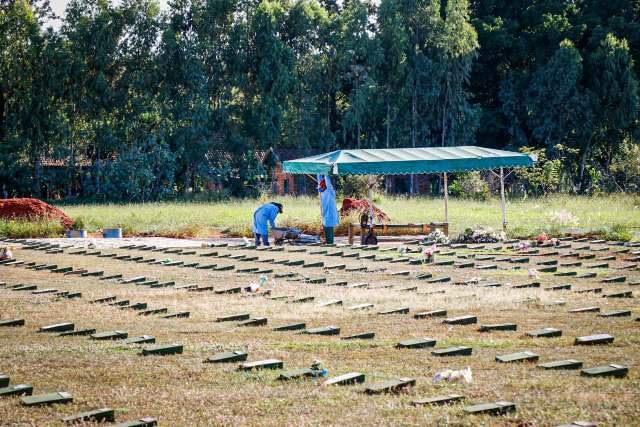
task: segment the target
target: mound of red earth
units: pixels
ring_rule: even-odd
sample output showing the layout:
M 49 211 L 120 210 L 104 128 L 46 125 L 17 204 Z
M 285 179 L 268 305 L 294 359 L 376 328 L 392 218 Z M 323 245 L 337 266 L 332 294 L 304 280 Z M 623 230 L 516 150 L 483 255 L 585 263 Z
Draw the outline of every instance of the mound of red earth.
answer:
M 370 209 L 370 205 L 368 200 L 355 199 L 351 198 L 344 198 L 342 204 L 340 211 L 341 216 L 346 216 L 353 212 L 362 213 L 369 213 Z M 375 217 L 379 221 L 388 221 L 389 219 L 388 215 L 376 207 L 373 207 Z
M 0 199 L 0 218 L 7 219 L 42 220 L 54 221 L 59 220 L 62 225 L 67 229 L 71 228 L 73 221 L 63 211 L 40 200 L 29 198 L 17 198 L 13 199 Z

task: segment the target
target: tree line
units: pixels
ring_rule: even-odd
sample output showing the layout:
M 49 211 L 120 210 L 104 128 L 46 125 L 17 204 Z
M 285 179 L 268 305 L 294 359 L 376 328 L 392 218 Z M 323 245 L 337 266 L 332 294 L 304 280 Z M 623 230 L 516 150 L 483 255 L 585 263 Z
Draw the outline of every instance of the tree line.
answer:
M 54 17 L 46 0 L 0 0 L 0 190 L 11 196 L 139 201 L 163 199 L 201 192 L 214 187 L 241 196 L 267 182 L 274 161 L 279 148 L 298 148 L 310 153 L 339 149 L 471 145 L 536 151 L 553 165 L 553 173 L 561 176 L 553 190 L 585 192 L 592 188 L 637 191 L 640 153 L 639 91 L 640 1 L 634 0 L 307 0 L 170 0 L 163 10 L 155 0 L 71 0 L 56 29 L 48 25 Z

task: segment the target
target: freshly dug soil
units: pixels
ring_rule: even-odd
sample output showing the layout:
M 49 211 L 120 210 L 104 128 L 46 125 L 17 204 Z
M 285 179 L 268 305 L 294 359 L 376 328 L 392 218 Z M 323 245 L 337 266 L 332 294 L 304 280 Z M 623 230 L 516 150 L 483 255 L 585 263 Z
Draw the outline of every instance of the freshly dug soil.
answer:
M 52 221 L 59 220 L 62 225 L 67 229 L 71 228 L 73 221 L 63 211 L 40 200 L 29 198 L 17 198 L 15 199 L 0 199 L 0 218 L 7 219 L 42 220 L 47 220 Z
M 340 216 L 346 216 L 353 212 L 362 213 L 369 213 L 369 200 L 364 200 L 349 198 L 344 198 L 342 204 L 340 211 Z M 376 207 L 374 205 L 374 214 L 377 220 L 382 221 L 388 221 L 389 219 L 388 215 Z

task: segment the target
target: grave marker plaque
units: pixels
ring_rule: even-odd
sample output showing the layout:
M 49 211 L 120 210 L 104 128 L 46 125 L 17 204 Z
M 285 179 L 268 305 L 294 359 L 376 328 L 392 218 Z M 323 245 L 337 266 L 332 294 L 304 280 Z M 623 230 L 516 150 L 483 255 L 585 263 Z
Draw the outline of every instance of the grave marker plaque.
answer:
M 188 311 L 179 311 L 179 312 L 167 314 L 163 316 L 160 317 L 163 319 L 184 318 L 189 318 L 190 316 L 190 312 Z
M 450 356 L 470 356 L 473 351 L 471 347 L 463 346 L 455 346 L 446 348 L 442 349 L 439 349 L 432 351 L 432 355 L 441 357 Z
M 363 332 L 365 333 L 360 333 L 347 336 L 340 338 L 343 340 L 348 340 L 367 339 L 372 339 L 376 336 L 374 332 Z
M 231 363 L 247 361 L 246 360 L 248 356 L 246 352 L 240 351 L 232 351 L 230 352 L 226 352 L 218 353 L 206 359 L 204 363 Z
M 25 395 L 28 396 L 32 395 L 33 391 L 33 386 L 28 384 L 17 384 L 17 385 L 0 388 L 0 397 L 9 396 L 21 396 Z
M 249 313 L 242 313 L 238 314 L 235 314 L 222 317 L 218 317 L 215 322 L 219 322 L 238 321 L 247 320 L 251 317 Z
M 504 415 L 508 413 L 516 411 L 516 406 L 514 403 L 506 401 L 499 401 L 491 403 L 485 403 L 468 406 L 464 407 L 463 411 L 470 414 L 479 414 L 500 415 Z
M 480 332 L 501 331 L 516 331 L 517 329 L 517 325 L 513 323 L 502 323 L 498 324 L 492 324 L 482 325 L 479 329 Z
M 472 315 L 462 315 L 464 316 L 459 316 L 451 318 L 448 318 L 443 321 L 444 324 L 455 325 L 466 325 L 473 324 L 477 323 L 477 317 Z
M 285 331 L 302 330 L 306 328 L 306 323 L 302 322 L 297 322 L 299 323 L 294 323 L 276 327 L 271 330 L 275 331 Z
M 61 323 L 44 326 L 39 328 L 39 332 L 43 332 L 47 333 L 54 332 L 61 332 L 70 331 L 74 329 L 74 324 L 69 322 L 63 322 L 65 323 Z
M 613 335 L 605 334 L 594 334 L 596 335 L 583 336 L 575 338 L 575 345 L 591 345 L 608 344 L 613 343 L 614 339 Z
M 128 337 L 128 333 L 123 331 L 121 331 L 115 330 L 117 331 L 113 331 L 97 333 L 91 335 L 91 339 L 96 340 L 118 340 L 125 339 Z
M 628 367 L 623 365 L 615 364 L 608 364 L 610 365 L 601 366 L 590 368 L 582 369 L 581 376 L 592 377 L 605 377 L 610 376 L 614 377 L 619 378 L 625 377 L 628 373 Z
M 597 316 L 599 317 L 627 317 L 631 316 L 631 311 L 629 310 L 617 310 L 615 311 L 611 311 L 602 313 Z
M 600 312 L 600 308 L 598 307 L 592 306 L 594 307 L 588 307 L 573 309 L 568 312 L 570 313 L 583 313 Z
M 340 328 L 332 326 L 327 326 L 329 327 L 323 327 L 307 329 L 303 332 L 304 334 L 313 335 L 339 335 L 340 333 Z
M 55 404 L 62 404 L 69 403 L 73 401 L 73 397 L 70 393 L 66 392 L 56 392 L 47 394 L 39 395 L 25 396 L 21 398 L 21 402 L 23 406 L 39 406 Z
M 145 356 L 154 355 L 162 355 L 162 356 L 166 355 L 183 354 L 183 344 L 172 344 L 170 345 L 159 345 L 144 347 L 139 355 Z
M 255 317 L 257 318 L 253 318 L 239 322 L 237 326 L 266 326 L 268 321 L 266 317 Z
M 405 390 L 416 385 L 416 380 L 412 378 L 399 378 L 386 381 L 371 385 L 365 388 L 365 393 L 368 394 L 394 393 Z
M 433 347 L 436 345 L 436 340 L 429 338 L 421 338 L 417 339 L 413 339 L 401 341 L 396 344 L 396 348 L 407 349 L 420 349 L 424 348 Z
M 25 320 L 23 319 L 9 319 L 5 320 L 0 320 L 0 327 L 9 327 L 24 326 L 25 324 Z
M 530 332 L 526 333 L 526 336 L 534 338 L 549 337 L 558 337 L 562 335 L 562 331 L 559 329 L 548 327 L 540 329 Z
M 265 360 L 243 363 L 237 368 L 242 371 L 247 371 L 263 369 L 283 369 L 283 361 L 276 359 L 269 359 Z
M 544 363 L 538 365 L 538 367 L 544 369 L 553 370 L 568 369 L 566 370 L 581 369 L 583 365 L 583 362 L 574 359 L 568 359 L 564 360 L 561 360 Z
M 154 336 L 146 335 L 136 337 L 128 338 L 122 341 L 122 343 L 127 345 L 136 344 L 152 344 L 156 342 L 156 340 Z
M 520 352 L 509 354 L 496 356 L 496 361 L 502 363 L 525 362 L 523 361 L 532 362 L 536 361 L 540 358 L 538 355 L 532 352 L 528 351 L 523 351 L 525 352 Z
M 73 330 L 60 333 L 58 336 L 62 337 L 71 336 L 84 336 L 91 335 L 96 333 L 96 329 L 92 328 L 84 328 L 86 329 Z
M 91 422 L 95 423 L 110 422 L 115 422 L 115 417 L 114 410 L 110 408 L 102 408 L 94 410 L 81 413 L 76 415 L 64 417 L 63 420 L 66 423 L 71 424 Z
M 459 394 L 450 394 L 444 395 L 436 396 L 424 399 L 416 400 L 411 403 L 415 406 L 436 405 L 446 405 L 456 403 L 462 401 L 464 398 L 464 396 Z
M 357 372 L 351 372 L 339 376 L 330 378 L 323 383 L 323 385 L 351 385 L 360 383 L 364 383 L 365 379 L 365 375 L 361 373 Z
M 402 307 L 402 308 L 391 309 L 378 312 L 378 315 L 401 314 L 405 314 L 409 313 L 410 308 L 406 307 Z

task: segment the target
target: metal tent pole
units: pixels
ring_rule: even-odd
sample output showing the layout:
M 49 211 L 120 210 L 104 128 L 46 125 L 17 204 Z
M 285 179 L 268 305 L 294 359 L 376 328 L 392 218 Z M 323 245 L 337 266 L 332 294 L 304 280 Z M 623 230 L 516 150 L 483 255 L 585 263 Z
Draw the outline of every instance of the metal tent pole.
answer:
M 448 176 L 446 172 L 443 174 L 444 190 L 444 207 L 445 211 L 444 213 L 445 221 L 448 225 Z
M 507 226 L 506 213 L 505 193 L 504 188 L 504 174 L 503 169 L 501 166 L 499 175 L 500 179 L 500 191 L 501 201 L 502 217 L 502 221 L 503 231 L 506 231 Z
M 374 184 L 374 178 L 371 174 L 369 177 L 368 194 L 369 202 L 371 227 L 372 226 L 374 225 L 374 218 L 373 197 L 373 193 L 372 189 Z

